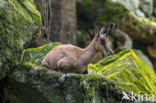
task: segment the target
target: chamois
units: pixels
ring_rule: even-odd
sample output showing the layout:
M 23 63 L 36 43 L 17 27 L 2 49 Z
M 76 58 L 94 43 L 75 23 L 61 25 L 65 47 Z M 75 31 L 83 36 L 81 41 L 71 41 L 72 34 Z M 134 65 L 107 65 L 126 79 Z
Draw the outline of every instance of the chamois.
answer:
M 102 27 L 98 33 L 97 32 L 94 38 L 91 43 L 87 47 L 83 49 L 76 46 L 75 46 L 68 44 L 61 45 L 54 48 L 47 54 L 43 60 L 41 65 L 46 67 L 53 71 L 60 71 L 64 73 L 83 73 L 87 72 L 87 69 L 88 65 L 94 58 L 98 52 L 103 52 L 105 56 L 106 55 L 111 55 L 112 53 L 112 51 L 110 47 L 109 42 L 108 36 L 112 31 L 115 27 L 115 24 L 110 24 L 112 25 L 109 25 Z

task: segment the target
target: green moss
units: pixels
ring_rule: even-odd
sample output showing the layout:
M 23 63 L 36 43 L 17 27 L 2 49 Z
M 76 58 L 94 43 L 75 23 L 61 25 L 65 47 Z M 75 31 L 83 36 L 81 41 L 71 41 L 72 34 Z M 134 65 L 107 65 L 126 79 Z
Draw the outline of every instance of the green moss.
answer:
M 97 73 L 98 74 L 89 74 L 84 76 L 80 75 L 76 75 L 77 78 L 78 76 L 80 80 L 79 85 L 83 88 L 88 102 L 93 102 L 96 98 L 96 92 L 98 88 L 102 88 L 106 89 L 102 86 L 108 85 L 104 83 L 102 77 L 112 81 L 118 86 L 125 90 L 129 91 L 129 92 L 133 91 L 133 92 L 138 94 L 141 93 L 148 94 L 152 94 L 156 95 L 155 93 L 156 87 L 156 82 L 152 79 L 156 77 L 156 76 L 152 70 L 138 58 L 132 50 L 125 50 L 117 54 L 112 56 L 108 56 L 98 63 L 94 65 L 90 64 L 89 67 L 89 71 L 93 71 Z M 53 48 L 58 45 L 60 45 L 60 43 L 52 43 L 36 48 L 28 49 L 24 50 L 22 54 L 21 62 L 24 63 L 24 66 L 32 68 L 37 68 L 37 70 L 42 71 L 48 71 L 47 69 L 39 66 L 42 60 L 47 53 Z M 76 95 L 72 93 L 74 92 L 68 92 L 71 90 L 67 90 L 67 95 L 66 99 L 70 99 L 72 98 L 75 100 L 76 97 L 71 97 L 71 95 Z M 60 77 L 60 80 L 62 83 L 66 81 L 66 75 L 68 75 L 69 74 L 65 74 Z M 114 86 L 110 87 L 108 88 L 110 88 L 109 92 L 115 92 Z M 63 85 L 68 85 L 72 82 L 65 82 L 67 83 Z M 38 72 L 38 74 L 44 74 L 44 72 Z M 49 78 L 51 77 L 47 76 L 44 78 Z M 58 98 L 59 97 L 55 98 L 58 99 Z M 74 81 L 77 82 L 79 81 Z
M 93 71 L 101 74 L 106 78 L 114 82 L 115 84 L 124 89 L 138 94 L 140 93 L 149 94 L 153 94 L 156 98 L 156 82 L 154 79 L 156 76 L 153 70 L 151 69 L 144 63 L 138 58 L 132 50 L 125 50 L 116 55 L 107 57 L 95 65 L 90 64 L 89 66 L 90 70 L 94 70 Z
M 154 27 L 156 27 L 156 22 L 153 21 L 148 18 L 142 18 L 137 16 L 133 13 L 131 11 L 130 16 L 131 14 L 134 18 L 136 20 L 140 21 L 143 25 L 144 26 L 148 25 L 149 23 Z
M 24 0 L 17 0 L 21 2 L 19 3 L 26 9 L 24 10 L 28 10 L 27 11 L 31 17 L 33 21 L 34 25 L 40 25 L 41 23 L 41 18 L 40 14 L 37 10 L 35 5 L 32 5 L 33 1 L 28 0 L 30 1 Z M 34 34 L 32 36 L 32 40 L 36 39 L 40 34 L 41 29 L 40 31 L 41 28 L 40 27 L 36 27 L 36 31 L 34 31 Z
M 23 100 L 25 99 L 31 103 L 31 102 L 36 101 L 38 100 L 37 95 L 42 96 L 39 98 L 44 98 L 44 101 L 48 101 L 45 103 L 58 103 L 56 102 L 63 103 L 118 103 L 122 100 L 120 95 L 121 89 L 117 89 L 119 90 L 117 92 L 114 87 L 110 83 L 99 76 L 97 75 L 91 74 L 87 75 L 79 74 L 73 74 L 71 73 L 67 74 L 57 73 L 53 74 L 49 74 L 45 71 L 42 69 L 34 69 L 34 64 L 29 63 L 25 63 L 25 64 L 18 67 L 13 72 L 9 77 L 9 84 L 12 80 L 12 84 L 14 82 L 16 82 L 22 85 L 19 86 L 16 84 L 14 84 L 13 88 L 10 84 L 10 89 L 9 89 L 5 87 L 6 91 L 10 92 L 4 97 L 8 96 L 11 103 L 13 100 L 18 101 L 22 99 L 21 103 L 27 103 L 27 102 Z M 33 88 L 33 91 L 31 91 L 31 95 L 34 95 L 33 98 L 29 99 L 30 97 L 29 95 L 26 95 L 28 90 L 29 93 Z M 22 92 L 22 95 L 18 95 L 16 94 L 21 94 Z M 118 95 L 120 99 L 117 99 Z M 6 93 L 7 92 L 3 93 L 6 94 Z
M 47 69 L 44 67 L 42 67 L 38 65 L 34 64 L 30 62 L 26 62 L 22 64 L 27 67 L 32 67 L 36 69 L 40 70 Z
M 100 84 L 101 80 L 100 76 L 91 74 L 89 75 L 85 75 L 85 77 L 81 77 L 80 87 L 81 86 L 83 86 L 86 96 L 86 99 L 87 97 L 90 102 L 90 103 L 94 103 L 93 102 L 95 99 L 96 95 L 95 91 L 96 93 L 96 88 L 98 88 Z
M 25 63 L 23 62 L 29 62 L 34 63 L 38 65 L 40 65 L 41 62 L 48 52 L 53 48 L 59 45 L 62 45 L 60 43 L 56 42 L 54 43 L 50 43 L 46 45 L 36 48 L 30 48 L 23 51 L 21 58 L 21 62 Z
M 36 38 L 40 35 L 41 17 L 39 13 L 33 3 L 28 0 L 0 0 L 0 44 L 1 42 L 0 49 L 0 64 L 1 62 L 0 69 L 0 75 L 5 74 L 7 74 L 4 72 L 8 72 L 9 68 L 11 68 L 15 66 L 19 61 L 19 57 L 21 52 L 24 47 L 24 45 L 28 45 L 29 44 L 31 40 Z M 1 70 L 4 69 L 6 70 Z
M 144 42 L 149 43 L 154 43 L 156 40 L 156 36 L 154 35 L 155 33 L 156 23 L 147 18 L 142 18 L 135 15 L 135 14 L 131 12 L 127 12 L 125 13 L 123 18 L 121 18 L 120 27 L 119 25 L 120 30 L 121 30 L 126 33 L 128 33 L 131 37 L 141 41 L 144 40 Z M 128 28 L 130 29 L 127 29 Z

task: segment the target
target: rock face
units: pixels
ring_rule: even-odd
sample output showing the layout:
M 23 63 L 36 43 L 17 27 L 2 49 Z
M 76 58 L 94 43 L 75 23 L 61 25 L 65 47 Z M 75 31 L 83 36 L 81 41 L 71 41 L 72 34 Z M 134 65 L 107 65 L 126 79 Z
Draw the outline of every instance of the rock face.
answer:
M 153 6 L 154 8 L 153 9 L 153 13 L 155 17 L 156 15 L 156 1 L 154 0 L 153 2 L 154 2 Z
M 150 20 L 150 19 L 145 18 L 141 18 L 135 15 L 135 14 L 131 12 L 127 12 L 127 14 L 125 11 L 124 17 L 122 19 L 120 23 L 120 28 L 119 26 L 120 30 L 121 30 L 126 33 L 128 33 L 131 37 L 140 41 L 145 41 L 143 42 L 148 44 L 151 43 L 155 43 L 156 39 L 156 24 L 155 22 Z
M 46 45 L 36 48 L 27 49 L 23 51 L 21 58 L 21 63 L 30 62 L 28 63 L 33 63 L 39 65 L 41 65 L 41 63 L 46 54 L 50 51 L 52 51 L 50 50 L 57 46 L 61 44 L 62 43 L 57 42 L 55 43 L 50 43 Z
M 0 83 L 0 88 L 3 89 L 1 92 L 0 98 L 2 98 L 1 103 L 7 103 L 8 100 L 11 103 L 121 103 L 122 94 L 122 90 L 117 87 L 112 83 L 97 75 L 90 74 L 90 75 L 69 74 L 63 74 L 59 73 L 54 75 L 50 74 L 47 73 L 47 69 L 43 68 L 41 69 L 35 70 L 30 66 L 29 68 L 28 65 L 26 67 L 22 66 L 23 67 L 16 68 L 16 72 L 15 70 L 12 75 L 11 74 L 8 78 L 4 78 Z
M 142 51 L 138 50 L 134 50 L 134 51 L 139 58 L 147 65 L 152 69 L 154 70 L 154 68 L 150 60 L 149 59 Z
M 155 43 L 156 39 L 155 37 L 156 31 L 156 23 L 153 21 L 149 19 L 145 18 L 146 17 L 145 15 L 151 16 L 153 12 L 153 0 L 125 0 L 127 1 L 123 0 L 111 0 L 117 2 L 118 2 L 123 5 L 124 5 L 124 7 L 130 11 L 133 11 L 131 12 L 124 12 L 122 20 L 120 23 L 120 30 L 121 30 L 126 33 L 130 35 L 132 38 L 140 40 L 145 40 L 145 43 Z M 145 13 L 145 14 L 146 15 L 142 14 Z
M 123 5 L 129 10 L 133 12 L 136 12 L 137 10 L 138 8 L 139 10 L 140 0 L 111 0 L 113 1 L 121 3 Z
M 100 76 L 96 74 L 89 74 L 85 75 L 79 74 L 61 74 L 63 73 L 50 74 L 49 70 L 43 67 L 40 67 L 40 61 L 41 63 L 43 57 L 53 48 L 58 45 L 60 45 L 60 43 L 53 43 L 37 48 L 27 49 L 23 51 L 21 61 L 22 62 L 20 65 L 16 65 L 15 69 L 13 71 L 0 81 L 0 102 L 5 103 L 8 101 L 11 103 L 32 103 L 36 102 L 39 103 L 121 103 L 122 94 L 123 90 L 111 83 L 111 81 L 107 80 Z
M 14 71 L 8 77 L 1 81 L 3 90 L 3 94 L 2 96 L 4 101 L 8 101 L 7 97 L 10 97 L 9 101 L 18 103 L 19 101 L 22 103 L 29 103 L 37 101 L 41 102 L 52 103 L 65 103 L 63 102 L 72 103 L 93 103 L 91 102 L 100 103 L 111 103 L 115 102 L 116 103 L 121 102 L 122 94 L 122 90 L 118 88 L 131 92 L 139 93 L 138 92 L 146 94 L 153 94 L 155 97 L 156 84 L 153 78 L 156 78 L 156 76 L 152 70 L 138 58 L 132 50 L 125 50 L 116 55 L 107 57 L 98 63 L 94 65 L 90 64 L 89 67 L 89 72 L 95 74 L 80 75 L 82 74 L 61 74 L 63 73 L 50 74 L 49 70 L 43 67 L 39 67 L 40 63 L 45 55 L 47 53 L 53 48 L 58 45 L 61 45 L 58 43 L 52 43 L 41 47 L 29 49 L 24 50 L 23 54 L 21 59 L 22 65 L 18 65 Z M 18 90 L 24 95 L 27 95 L 22 97 L 17 95 L 21 93 L 19 93 Z M 28 96 L 26 91 L 28 91 L 32 94 Z M 26 100 L 27 97 L 31 99 Z M 113 83 L 109 82 L 110 79 Z M 23 91 L 22 88 L 26 88 Z M 34 98 L 31 98 L 33 94 Z M 37 95 L 40 99 L 38 100 Z M 18 89 L 17 87 L 16 85 L 18 85 Z
M 155 0 L 140 0 L 140 7 L 143 12 L 147 15 L 149 16 L 150 15 L 153 13 L 153 1 Z
M 147 15 L 148 16 L 152 15 L 153 11 L 153 0 L 111 0 L 113 1 L 121 3 L 123 5 L 129 10 L 133 12 L 137 15 L 141 17 L 145 17 Z
M 29 44 L 29 42 L 33 39 L 37 38 L 40 34 L 40 24 L 41 20 L 39 12 L 37 11 L 35 6 L 34 5 L 32 0 L 0 0 L 0 44 L 0 79 L 6 75 L 9 71 L 10 67 L 12 67 L 13 68 L 15 64 L 17 64 L 19 59 L 18 57 L 20 53 L 20 52 L 23 48 L 23 46 Z
M 60 45 L 60 43 L 51 43 L 44 46 L 36 48 L 28 49 L 24 50 L 22 54 L 20 64 L 16 65 L 12 71 L 12 72 L 8 74 L 1 80 L 0 81 L 0 102 L 3 103 L 7 103 L 8 101 L 11 103 L 95 103 L 112 103 L 119 103 L 121 102 L 122 94 L 123 90 L 119 88 L 109 81 L 98 75 L 92 74 L 83 75 L 79 74 L 61 74 L 63 73 L 50 74 L 49 70 L 47 68 L 41 67 L 40 68 L 40 64 L 44 56 L 53 48 L 58 45 Z
M 101 61 L 98 63 L 94 65 L 90 64 L 89 66 L 90 70 L 94 71 L 95 72 L 100 73 L 104 77 L 114 82 L 115 84 L 124 89 L 135 93 L 137 94 L 141 93 L 149 95 L 149 94 L 153 94 L 154 97 L 156 97 L 156 81 L 153 79 L 156 78 L 156 75 L 152 69 L 150 68 L 139 59 L 132 50 L 125 50 L 116 55 L 105 58 Z
M 53 74 L 46 68 L 40 66 L 40 64 L 45 55 L 53 48 L 61 43 L 53 43 L 37 48 L 27 49 L 23 51 L 22 56 L 20 51 L 33 39 L 33 40 L 39 36 L 40 32 L 40 24 L 41 20 L 40 15 L 33 4 L 33 0 L 0 0 L 0 58 L 0 103 L 121 103 L 122 95 L 122 91 L 140 91 L 143 93 L 153 93 L 155 97 L 156 86 L 156 82 L 152 79 L 156 77 L 152 70 L 146 65 L 131 51 L 124 51 L 116 55 L 108 57 L 99 63 L 95 65 L 90 65 L 89 69 L 95 72 L 100 72 L 96 74 L 88 74 L 84 75 L 80 74 L 65 74 L 59 73 Z M 97 13 L 102 14 L 106 14 L 111 11 L 109 17 L 101 18 L 100 17 L 95 21 L 105 25 L 105 21 L 110 19 L 115 21 L 125 17 L 125 10 L 127 14 L 127 12 L 124 7 L 117 3 L 113 3 L 108 1 L 105 5 L 108 9 Z M 93 13 L 92 8 L 86 5 L 88 11 L 91 11 L 90 14 Z M 103 5 L 98 8 L 102 10 Z M 144 81 L 139 81 L 138 78 L 139 78 Z M 60 3 L 65 4 L 65 2 L 63 1 Z M 63 9 L 67 10 L 68 6 Z M 102 20 L 106 20 L 101 23 Z M 129 103 L 126 100 L 125 103 Z M 90 3 L 95 4 L 91 1 Z M 121 23 L 119 21 L 118 25 Z M 113 9 L 110 7 L 114 7 Z M 114 14 L 118 13 L 118 15 Z M 98 3 L 101 4 L 101 2 Z M 115 11 L 118 10 L 118 12 Z
M 126 90 L 130 91 L 135 90 L 139 91 L 139 90 L 143 93 L 149 93 L 149 89 L 144 86 L 150 87 L 151 91 L 150 92 L 154 93 L 155 87 L 155 82 L 149 78 L 154 78 L 156 77 L 152 70 L 146 65 L 131 51 L 124 51 L 116 55 L 107 57 L 96 65 L 89 64 L 90 71 L 96 72 L 98 70 L 99 74 L 88 74 L 84 75 L 80 74 L 63 74 L 61 73 L 51 74 L 47 68 L 40 67 L 40 63 L 45 55 L 53 48 L 61 43 L 52 43 L 41 47 L 29 49 L 24 50 L 21 57 L 21 64 L 15 66 L 12 72 L 0 81 L 0 102 L 5 103 L 8 101 L 11 103 L 35 103 L 33 102 L 42 103 L 121 103 L 122 96 L 123 96 L 122 92 Z M 144 79 L 146 78 L 146 80 L 140 82 L 137 77 Z M 139 84 L 134 84 L 136 79 Z M 136 87 L 140 86 L 141 90 Z M 123 102 L 127 103 L 130 101 L 125 101 Z M 135 78 L 134 80 L 129 77 Z M 99 75 L 100 72 L 103 75 Z M 113 81 L 114 83 L 110 82 Z M 133 73 L 133 75 L 130 74 Z
M 60 43 L 51 43 L 44 46 L 36 48 L 28 49 L 24 50 L 21 57 L 21 63 L 20 65 L 16 65 L 15 69 L 8 75 L 0 81 L 0 102 L 5 103 L 8 101 L 11 103 L 109 103 L 113 103 L 113 102 L 117 103 L 121 103 L 122 94 L 123 90 L 119 88 L 109 81 L 98 75 L 92 74 L 83 75 L 81 74 L 61 74 L 63 73 L 50 74 L 49 70 L 47 68 L 41 67 L 40 68 L 40 64 L 44 56 L 53 48 L 58 45 L 60 45 Z
M 82 2 L 78 2 L 77 8 L 78 16 L 78 28 L 83 32 L 84 30 L 88 30 L 92 29 L 95 24 L 104 25 L 105 25 L 111 22 L 115 22 L 121 31 L 124 32 L 130 36 L 131 38 L 143 41 L 148 44 L 151 43 L 155 43 L 156 39 L 156 23 L 147 18 L 142 18 L 137 16 L 137 15 L 130 11 L 125 8 L 124 6 L 117 2 L 115 2 L 108 0 L 99 0 L 98 2 L 87 0 L 86 0 Z M 84 37 L 86 37 L 85 35 L 89 35 L 86 33 L 84 35 Z M 89 24 L 88 25 L 84 27 L 85 24 Z

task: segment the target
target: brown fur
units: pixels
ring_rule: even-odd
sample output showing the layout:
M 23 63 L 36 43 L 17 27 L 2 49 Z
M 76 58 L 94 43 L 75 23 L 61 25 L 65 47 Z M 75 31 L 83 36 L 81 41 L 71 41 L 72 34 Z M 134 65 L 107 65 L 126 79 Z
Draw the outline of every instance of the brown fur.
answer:
M 43 60 L 42 62 L 42 66 L 44 66 L 48 68 L 53 71 L 60 71 L 66 73 L 70 72 L 79 73 L 85 73 L 83 72 L 87 71 L 88 64 L 92 61 L 98 52 L 104 52 L 102 53 L 107 54 L 107 52 L 110 52 L 109 55 L 111 52 L 111 49 L 108 43 L 108 39 L 106 35 L 104 34 L 100 34 L 97 36 L 95 36 L 91 43 L 90 42 L 89 46 L 84 49 L 78 47 L 73 45 L 68 44 L 64 45 L 61 45 L 56 47 L 49 52 Z M 102 46 L 101 39 L 105 40 Z M 107 48 L 104 48 L 105 47 Z

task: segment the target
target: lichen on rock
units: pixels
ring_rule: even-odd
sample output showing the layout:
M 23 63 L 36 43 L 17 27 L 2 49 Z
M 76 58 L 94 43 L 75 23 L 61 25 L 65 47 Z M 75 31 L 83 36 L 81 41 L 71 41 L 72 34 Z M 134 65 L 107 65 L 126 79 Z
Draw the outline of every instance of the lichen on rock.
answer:
M 37 38 L 40 34 L 40 29 L 41 19 L 40 14 L 37 10 L 32 0 L 31 1 L 31 2 L 28 0 L 0 0 L 0 44 L 1 42 L 0 49 L 0 79 L 6 75 L 9 71 L 9 69 L 14 67 L 19 61 L 19 57 L 21 52 L 25 45 L 29 44 L 31 40 Z
M 61 45 L 61 43 L 57 42 L 53 42 L 55 43 L 50 43 L 46 45 L 36 48 L 32 48 L 26 49 L 24 50 L 21 56 L 21 63 L 28 62 L 33 63 L 39 65 L 41 64 L 41 62 L 48 52 L 49 52 L 55 47 L 59 45 Z
M 151 62 L 147 56 L 140 50 L 133 50 L 138 57 L 146 64 L 154 71 L 154 68 Z
M 51 43 L 37 48 L 27 49 L 23 51 L 21 59 L 21 64 L 16 66 L 14 70 L 8 76 L 4 78 L 5 80 L 0 81 L 0 86 L 3 90 L 2 93 L 3 93 L 2 97 L 4 102 L 9 101 L 16 103 L 29 103 L 38 101 L 38 103 L 46 102 L 47 103 L 105 103 L 122 103 L 121 99 L 123 95 L 122 92 L 124 91 L 127 93 L 132 91 L 136 93 L 140 92 L 143 93 L 153 93 L 155 96 L 155 89 L 156 82 L 152 79 L 156 77 L 156 76 L 152 70 L 138 58 L 132 50 L 125 50 L 115 55 L 107 57 L 98 63 L 94 65 L 90 64 L 89 67 L 89 71 L 94 71 L 95 74 L 90 73 L 85 75 L 81 74 L 75 74 L 69 73 L 65 74 L 57 72 L 55 74 L 51 74 L 47 68 L 39 66 L 45 55 L 53 48 L 61 43 Z M 32 93 L 29 96 L 28 93 Z M 130 101 L 125 101 L 127 103 Z M 30 97 L 33 96 L 33 98 Z M 23 95 L 18 95 L 21 94 Z
M 87 103 L 93 102 L 95 101 L 101 103 L 101 101 L 108 101 L 112 102 L 114 98 L 114 97 L 111 96 L 117 96 L 116 101 L 120 100 L 122 95 L 122 91 L 118 88 L 121 88 L 126 91 L 131 92 L 133 92 L 137 94 L 141 93 L 146 94 L 153 94 L 155 97 L 156 84 L 153 78 L 156 78 L 154 71 L 141 61 L 135 54 L 132 50 L 125 50 L 115 55 L 104 58 L 103 60 L 96 64 L 95 65 L 91 64 L 89 66 L 89 73 L 91 73 L 91 74 L 84 75 L 78 74 L 69 74 L 57 73 L 53 75 L 48 73 L 48 69 L 44 68 L 45 67 L 40 67 L 40 64 L 44 56 L 53 48 L 58 45 L 60 45 L 60 43 L 52 43 L 37 48 L 27 49 L 23 52 L 21 60 L 24 63 L 22 68 L 26 68 L 28 69 L 17 70 L 10 76 L 14 78 L 19 82 L 24 83 L 24 84 L 28 82 L 32 83 L 33 87 L 35 86 L 35 89 L 42 88 L 40 92 L 43 93 L 44 89 L 43 90 L 42 83 L 46 82 L 51 78 L 57 78 L 57 83 L 55 79 L 54 81 L 55 81 L 53 85 L 58 86 L 62 85 L 68 88 L 61 89 L 61 91 L 64 91 L 63 98 L 58 96 L 59 95 L 58 93 L 56 97 L 51 97 L 53 94 L 46 92 L 44 92 L 46 97 L 48 98 L 48 101 L 57 100 L 61 98 L 61 100 L 65 101 L 70 103 L 84 100 Z M 48 80 L 45 80 L 41 83 L 37 79 L 37 81 L 31 78 L 38 78 L 42 79 L 45 78 Z M 77 95 L 79 95 L 83 92 L 84 93 L 82 97 L 78 98 L 77 99 Z M 102 90 L 109 93 L 104 94 L 100 92 Z M 60 93 L 60 90 L 59 91 L 55 89 L 53 91 L 54 92 Z M 38 54 L 39 53 L 43 54 L 39 56 L 34 54 Z M 48 91 L 52 91 L 52 87 L 51 89 L 48 89 Z M 105 95 L 105 96 L 110 99 L 106 99 L 104 96 Z M 92 74 L 93 71 L 96 74 Z M 36 59 L 40 59 L 36 61 Z M 48 85 L 48 84 L 46 86 L 50 87 Z M 32 75 L 34 76 L 29 76 Z M 72 86 L 70 85 L 73 84 Z M 115 94 L 110 94 L 113 93 Z
M 21 56 L 21 51 L 23 50 L 25 45 L 29 44 L 32 40 L 36 39 L 40 34 L 40 28 L 41 18 L 39 13 L 33 3 L 33 0 L 0 0 L 0 43 L 1 41 L 0 50 L 0 102 L 7 103 L 47 103 L 121 103 L 122 93 L 124 90 L 128 91 L 132 91 L 146 93 L 152 93 L 155 95 L 156 88 L 155 87 L 156 84 L 153 78 L 156 78 L 154 72 L 146 65 L 135 55 L 133 51 L 124 51 L 116 55 L 108 57 L 103 60 L 97 64 L 94 65 L 90 64 L 89 68 L 93 71 L 98 73 L 96 74 L 73 74 L 69 73 L 65 74 L 58 72 L 52 75 L 47 68 L 40 66 L 42 60 L 49 51 L 56 46 L 62 43 L 51 43 L 37 48 L 25 49 Z M 89 14 L 88 16 L 92 17 L 92 13 L 100 15 L 95 21 L 95 22 L 103 25 L 107 23 L 106 21 L 112 20 L 113 21 L 119 20 L 120 22 L 116 24 L 120 25 L 123 19 L 119 19 L 125 16 L 124 12 L 127 11 L 123 6 L 118 3 L 114 3 L 108 0 L 98 1 L 97 4 L 89 0 L 87 0 L 86 5 L 84 1 L 84 6 L 89 9 L 85 9 Z M 95 12 L 96 7 L 98 7 L 99 12 Z M 95 8 L 89 7 L 90 4 L 95 6 Z M 108 18 L 104 15 L 108 13 Z M 104 7 L 107 9 L 100 9 Z
M 95 25 L 105 25 L 111 22 L 113 22 L 117 24 L 117 29 L 118 27 L 121 31 L 126 33 L 131 37 L 138 40 L 143 41 L 148 44 L 153 43 L 155 43 L 156 39 L 156 35 L 155 37 L 156 31 L 156 23 L 148 18 L 143 18 L 138 16 L 132 12 L 127 9 L 125 9 L 127 8 L 120 3 L 116 2 L 113 1 L 119 1 L 117 0 L 102 0 L 96 1 L 84 0 L 82 3 L 82 0 L 79 0 L 78 4 L 77 2 L 78 24 L 78 30 L 83 33 L 84 33 L 84 35 L 83 37 L 78 35 L 78 38 L 84 38 L 85 41 L 88 37 L 85 35 L 89 35 L 89 33 L 93 32 L 94 34 L 94 29 L 93 29 Z M 131 2 L 131 0 L 128 1 Z M 82 42 L 84 43 L 83 40 Z M 79 34 L 81 34 L 80 32 Z M 122 3 L 122 0 L 121 1 Z M 82 15 L 84 16 L 81 16 Z M 88 25 L 85 25 L 86 24 Z
M 129 34 L 131 37 L 141 41 L 142 39 L 144 42 L 145 43 L 155 43 L 156 39 L 155 32 L 156 34 L 156 23 L 153 21 L 147 18 L 142 18 L 137 16 L 133 13 L 132 12 L 128 12 L 124 14 L 124 16 L 121 21 L 120 24 L 119 28 L 124 32 Z
M 9 101 L 12 103 L 32 103 L 36 102 L 41 103 L 119 103 L 121 102 L 122 94 L 122 89 L 121 89 L 114 85 L 111 81 L 107 80 L 100 76 L 95 74 L 89 74 L 85 75 L 81 74 L 74 74 L 70 73 L 64 74 L 63 73 L 49 74 L 46 68 L 38 69 L 35 70 L 32 66 L 24 65 L 18 65 L 14 71 L 8 77 L 4 78 L 5 80 L 0 81 L 0 88 L 3 88 L 3 102 Z M 0 97 L 2 97 L 1 94 Z
M 103 60 L 98 63 L 94 65 L 90 64 L 89 67 L 89 69 L 97 73 L 99 73 L 109 80 L 113 81 L 114 83 L 125 90 L 128 90 L 129 92 L 133 92 L 137 94 L 141 93 L 146 94 L 153 94 L 156 98 L 156 81 L 153 79 L 156 78 L 156 75 L 153 70 L 140 60 L 132 50 L 124 50 L 118 54 L 104 58 Z

